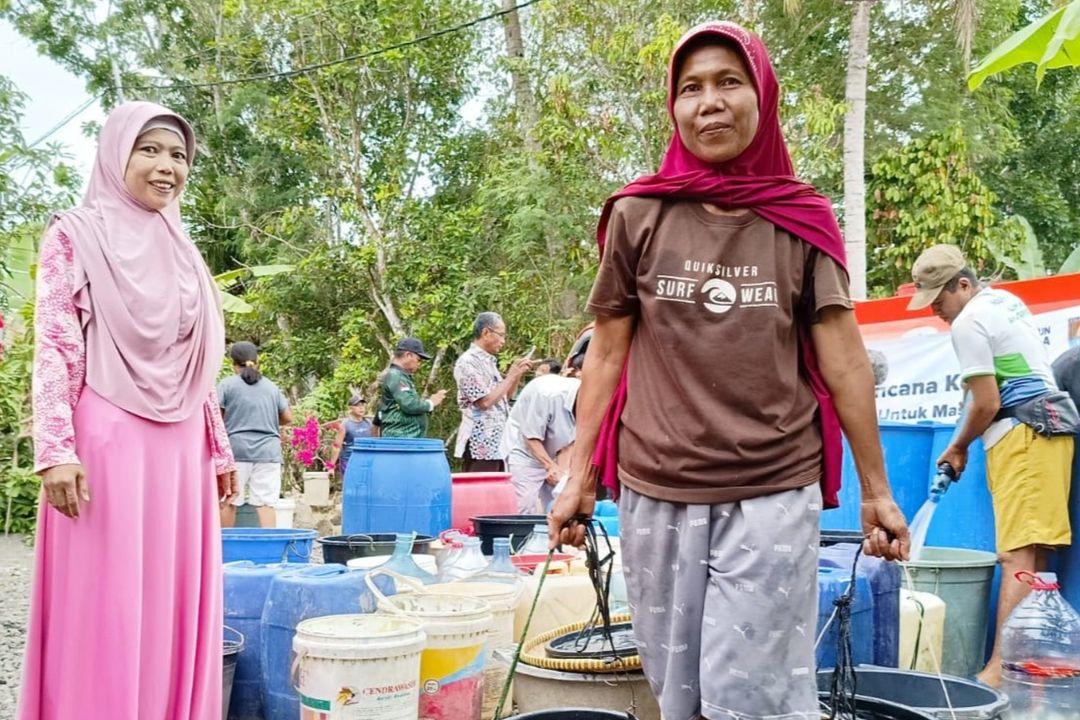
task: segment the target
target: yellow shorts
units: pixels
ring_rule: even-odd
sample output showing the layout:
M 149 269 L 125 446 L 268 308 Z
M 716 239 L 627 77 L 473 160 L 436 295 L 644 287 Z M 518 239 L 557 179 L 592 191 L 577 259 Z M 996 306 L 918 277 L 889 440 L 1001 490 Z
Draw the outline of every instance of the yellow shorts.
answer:
M 1068 505 L 1074 440 L 1068 436 L 1045 437 L 1037 434 L 1026 424 L 1018 424 L 986 453 L 987 478 L 995 515 L 997 551 L 1001 553 L 1032 545 L 1047 546 L 1069 545 L 1071 541 Z

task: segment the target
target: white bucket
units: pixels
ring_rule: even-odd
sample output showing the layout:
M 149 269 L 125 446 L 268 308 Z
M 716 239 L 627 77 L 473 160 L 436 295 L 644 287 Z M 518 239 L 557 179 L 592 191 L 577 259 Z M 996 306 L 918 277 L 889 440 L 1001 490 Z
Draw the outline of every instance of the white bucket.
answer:
M 296 505 L 296 501 L 292 498 L 279 498 L 275 506 L 276 520 L 276 528 L 283 529 L 289 529 L 293 528 L 293 519 Z
M 427 642 L 421 657 L 420 672 L 420 696 L 418 720 L 480 720 L 482 711 L 484 670 L 489 652 L 488 634 L 493 620 L 489 603 L 477 598 L 449 595 L 407 594 L 386 598 L 373 583 L 376 571 L 365 575 L 365 580 L 378 599 L 379 612 L 412 619 L 420 622 L 427 636 Z
M 303 473 L 304 492 L 303 497 L 305 503 L 310 506 L 317 506 L 319 507 L 328 505 L 330 500 L 330 486 L 329 473 L 324 471 L 314 471 Z
M 492 622 L 489 628 L 490 654 L 484 670 L 484 680 L 482 716 L 483 720 L 493 720 L 509 671 L 517 638 L 514 634 L 515 613 L 523 598 L 524 583 L 468 582 L 455 582 L 427 586 L 421 591 L 426 593 L 472 597 L 482 599 L 490 605 L 492 612 Z
M 373 569 L 390 561 L 390 556 L 372 556 L 356 558 L 347 561 L 347 566 L 351 569 Z M 412 554 L 412 558 L 420 568 L 433 574 L 437 573 L 436 557 L 428 554 Z
M 293 642 L 297 691 L 300 696 L 300 720 L 416 720 L 418 711 L 420 657 L 427 638 L 420 623 L 404 618 L 381 615 L 358 614 L 321 617 L 303 621 L 297 627 Z

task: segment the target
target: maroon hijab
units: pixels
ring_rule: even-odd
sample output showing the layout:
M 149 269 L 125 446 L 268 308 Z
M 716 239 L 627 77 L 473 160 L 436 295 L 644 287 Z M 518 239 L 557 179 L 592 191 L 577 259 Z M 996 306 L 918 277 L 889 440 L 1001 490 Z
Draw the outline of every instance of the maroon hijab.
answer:
M 796 178 L 780 125 L 778 109 L 780 88 L 766 48 L 757 36 L 731 22 L 708 22 L 689 30 L 674 48 L 669 67 L 668 108 L 674 122 L 675 76 L 688 46 L 704 36 L 714 35 L 730 42 L 740 50 L 758 93 L 759 125 L 753 141 L 739 156 L 721 164 L 710 164 L 694 156 L 683 143 L 676 126 L 658 173 L 636 179 L 605 201 L 596 240 L 603 253 L 608 220 L 614 203 L 620 197 L 639 196 L 710 203 L 726 209 L 748 208 L 767 221 L 821 250 L 844 268 L 846 263 L 843 240 L 829 199 Z M 840 422 L 816 361 L 808 327 L 799 327 L 804 374 L 818 401 L 824 449 L 822 489 L 825 508 L 837 507 L 842 453 Z M 626 368 L 602 422 L 593 461 L 605 486 L 617 493 L 618 430 L 627 395 Z

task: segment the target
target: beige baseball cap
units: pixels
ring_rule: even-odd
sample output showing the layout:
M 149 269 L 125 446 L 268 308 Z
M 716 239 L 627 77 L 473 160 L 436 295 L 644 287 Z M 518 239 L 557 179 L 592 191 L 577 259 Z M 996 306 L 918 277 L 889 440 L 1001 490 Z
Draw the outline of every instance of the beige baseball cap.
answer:
M 927 307 L 933 303 L 945 285 L 968 265 L 960 249 L 956 245 L 940 244 L 931 247 L 922 252 L 916 260 L 912 269 L 912 277 L 916 288 L 916 292 L 907 306 L 907 310 L 917 310 Z

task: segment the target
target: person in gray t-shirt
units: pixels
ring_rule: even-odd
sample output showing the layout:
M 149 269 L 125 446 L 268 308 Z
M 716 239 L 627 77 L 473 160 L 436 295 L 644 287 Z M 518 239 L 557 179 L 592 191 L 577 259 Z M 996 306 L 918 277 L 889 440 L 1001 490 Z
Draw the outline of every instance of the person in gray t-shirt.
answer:
M 577 393 L 580 383 L 578 379 L 549 374 L 534 379 L 523 389 L 510 413 L 506 428 L 506 447 L 509 451 L 508 464 L 518 503 L 518 512 L 525 515 L 536 512 L 538 499 L 542 504 L 545 512 L 553 497 L 553 490 L 561 475 L 556 459 L 560 451 L 572 444 L 576 434 L 575 408 Z
M 279 426 L 292 422 L 292 414 L 287 401 L 276 385 L 259 372 L 257 348 L 251 342 L 237 342 L 231 347 L 230 356 L 233 361 L 235 375 L 224 380 L 218 385 L 217 393 L 226 428 L 237 464 L 237 479 L 238 493 L 233 501 L 224 505 L 221 512 L 221 527 L 232 527 L 235 523 L 236 507 L 247 502 L 255 507 L 261 527 L 274 527 L 276 523 L 274 508 L 280 495 L 282 454 Z

